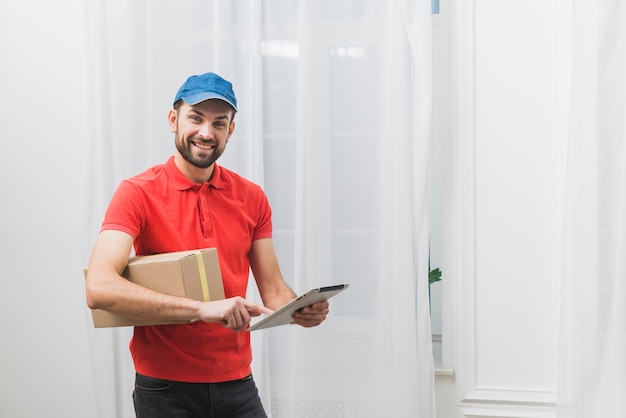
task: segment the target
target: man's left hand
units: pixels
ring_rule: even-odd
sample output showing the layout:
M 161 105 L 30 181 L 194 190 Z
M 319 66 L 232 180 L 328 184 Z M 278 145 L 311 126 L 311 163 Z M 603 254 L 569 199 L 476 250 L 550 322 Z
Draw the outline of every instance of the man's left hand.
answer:
M 294 323 L 300 325 L 304 327 L 313 327 L 317 326 L 323 322 L 329 312 L 329 301 L 324 301 L 322 302 L 316 303 L 310 306 L 302 308 L 295 312 L 292 317 Z

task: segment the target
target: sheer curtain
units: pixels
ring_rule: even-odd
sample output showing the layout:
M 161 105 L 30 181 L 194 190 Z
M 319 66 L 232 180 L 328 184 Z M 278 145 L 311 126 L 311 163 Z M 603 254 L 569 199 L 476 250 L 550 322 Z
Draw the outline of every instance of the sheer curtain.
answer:
M 267 413 L 274 417 L 434 417 L 434 384 L 428 301 L 428 165 L 431 107 L 431 0 L 315 0 L 159 1 L 86 0 L 92 83 L 90 199 L 87 203 L 86 248 L 91 248 L 109 198 L 118 181 L 164 160 L 175 151 L 165 118 L 176 89 L 188 75 L 214 70 L 232 81 L 240 104 L 236 130 L 220 163 L 264 186 L 274 212 L 274 240 L 285 278 L 296 293 L 318 285 L 349 282 L 351 288 L 332 300 L 330 318 L 317 329 L 282 327 L 253 333 L 254 372 Z M 133 370 L 127 350 L 130 329 L 93 330 L 88 323 L 101 417 L 133 417 L 131 398 Z M 251 279 L 249 298 L 258 299 L 258 293 Z
M 626 73 L 626 7 L 620 0 L 576 1 L 572 2 L 572 28 L 573 48 L 570 128 L 566 174 L 566 191 L 565 214 L 559 378 L 559 401 L 557 412 L 558 418 L 620 418 L 626 416 L 626 407 L 623 396 L 626 391 L 626 235 L 626 129 L 626 85 L 623 78 Z

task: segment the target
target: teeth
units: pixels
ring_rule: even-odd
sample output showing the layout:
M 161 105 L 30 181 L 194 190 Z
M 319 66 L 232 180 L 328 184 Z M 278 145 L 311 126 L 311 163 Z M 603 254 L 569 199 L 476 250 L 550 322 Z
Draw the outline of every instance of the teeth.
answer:
M 205 150 L 209 150 L 213 148 L 213 146 L 207 144 L 207 145 L 196 143 L 194 143 L 195 146 L 201 149 Z

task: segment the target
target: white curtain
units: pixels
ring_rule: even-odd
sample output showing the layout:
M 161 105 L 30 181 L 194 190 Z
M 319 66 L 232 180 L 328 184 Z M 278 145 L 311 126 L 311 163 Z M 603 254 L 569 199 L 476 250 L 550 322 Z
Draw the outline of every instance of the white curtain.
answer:
M 557 414 L 558 418 L 623 418 L 626 414 L 624 395 L 626 391 L 626 99 L 626 4 L 620 0 L 575 0 L 571 2 L 572 40 L 571 106 L 566 169 L 562 296 L 558 403 Z
M 274 240 L 285 279 L 297 293 L 319 285 L 349 282 L 351 288 L 331 301 L 331 317 L 319 328 L 282 327 L 253 333 L 254 373 L 267 413 L 273 417 L 434 417 L 434 383 L 428 300 L 428 163 L 431 117 L 431 0 L 281 0 L 185 1 L 145 0 L 86 0 L 91 76 L 91 198 L 87 205 L 86 249 L 93 244 L 109 197 L 120 180 L 164 160 L 176 150 L 165 120 L 175 92 L 187 76 L 213 70 L 233 82 L 239 103 L 237 129 L 219 163 L 264 186 L 273 209 Z M 128 353 L 129 329 L 92 330 L 88 323 L 101 417 L 132 417 L 133 368 Z M 248 297 L 259 299 L 253 279 Z

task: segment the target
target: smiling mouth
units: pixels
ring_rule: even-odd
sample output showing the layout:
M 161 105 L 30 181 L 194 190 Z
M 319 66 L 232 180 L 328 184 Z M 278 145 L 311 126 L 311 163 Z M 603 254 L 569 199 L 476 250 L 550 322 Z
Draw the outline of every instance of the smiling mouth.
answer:
M 203 143 L 192 141 L 192 144 L 196 147 L 204 151 L 209 151 L 214 149 L 215 147 L 215 145 L 207 143 Z

